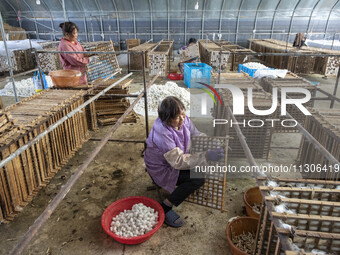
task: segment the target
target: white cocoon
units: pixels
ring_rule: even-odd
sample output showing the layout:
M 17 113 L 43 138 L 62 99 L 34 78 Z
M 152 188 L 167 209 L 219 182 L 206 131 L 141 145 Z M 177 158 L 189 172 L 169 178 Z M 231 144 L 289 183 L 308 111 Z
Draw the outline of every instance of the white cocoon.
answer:
M 146 206 L 142 203 L 137 203 L 139 204 L 134 204 L 131 210 L 125 210 L 116 216 L 112 218 L 111 226 L 110 230 L 114 233 L 120 236 L 127 237 L 132 237 L 139 236 L 145 234 L 153 229 L 158 222 L 158 212 L 151 208 Z

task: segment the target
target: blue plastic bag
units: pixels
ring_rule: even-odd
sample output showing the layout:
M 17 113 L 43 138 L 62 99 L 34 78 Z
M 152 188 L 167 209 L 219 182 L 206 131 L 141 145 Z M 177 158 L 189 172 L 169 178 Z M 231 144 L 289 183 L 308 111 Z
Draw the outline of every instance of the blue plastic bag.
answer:
M 33 77 L 33 81 L 36 93 L 37 92 L 41 92 L 43 89 L 43 87 L 40 80 L 40 76 L 38 72 L 39 71 L 35 71 Z M 41 71 L 41 75 L 43 80 L 45 89 L 49 88 L 48 87 L 48 86 L 45 75 L 43 72 L 44 71 Z

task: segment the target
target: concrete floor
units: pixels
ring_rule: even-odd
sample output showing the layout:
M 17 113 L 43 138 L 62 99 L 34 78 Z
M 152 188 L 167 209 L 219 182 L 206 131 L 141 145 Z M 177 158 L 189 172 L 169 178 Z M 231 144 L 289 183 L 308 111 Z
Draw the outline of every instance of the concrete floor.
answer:
M 43 226 L 27 248 L 24 254 L 133 254 L 230 254 L 226 237 L 225 230 L 228 220 L 232 217 L 245 215 L 243 196 L 244 191 L 251 187 L 255 186 L 255 181 L 249 175 L 242 179 L 227 179 L 225 207 L 229 212 L 224 212 L 185 202 L 175 209 L 185 221 L 185 225 L 179 229 L 174 229 L 164 224 L 154 236 L 146 242 L 138 245 L 124 245 L 115 241 L 104 232 L 101 226 L 101 215 L 107 206 L 118 199 L 128 196 L 139 195 L 146 196 L 158 200 L 156 191 L 147 191 L 146 187 L 151 184 L 150 179 L 146 172 L 142 156 L 143 144 L 119 143 L 108 142 L 103 149 L 57 208 L 50 218 Z M 83 146 L 69 162 L 56 175 L 51 181 L 15 219 L 11 224 L 0 224 L 0 254 L 7 254 L 23 235 L 74 172 L 90 154 L 98 142 L 88 141 Z M 296 158 L 297 149 L 286 148 L 291 147 L 298 148 L 301 134 L 274 134 L 272 142 L 272 146 L 281 148 L 272 149 L 269 160 L 257 160 L 258 163 L 287 164 L 293 163 Z M 144 139 L 145 135 L 144 117 L 140 117 L 136 124 L 123 124 L 114 135 L 113 138 Z M 321 87 L 326 90 L 332 92 L 335 81 L 334 77 L 323 80 L 319 75 L 307 75 L 308 79 L 321 82 Z M 142 87 L 142 77 L 136 74 L 134 83 L 131 90 L 136 91 Z M 103 137 L 109 127 L 104 127 L 93 133 L 92 137 Z M 227 161 L 233 165 L 248 165 L 245 159 L 233 159 Z M 329 103 L 318 101 L 316 107 L 327 107 Z M 155 118 L 150 118 L 149 123 L 150 129 Z M 155 82 L 159 84 L 164 83 L 166 79 L 162 79 Z M 184 86 L 183 82 L 179 82 L 179 86 Z M 339 103 L 334 106 L 339 108 Z M 164 191 L 163 198 L 167 195 Z

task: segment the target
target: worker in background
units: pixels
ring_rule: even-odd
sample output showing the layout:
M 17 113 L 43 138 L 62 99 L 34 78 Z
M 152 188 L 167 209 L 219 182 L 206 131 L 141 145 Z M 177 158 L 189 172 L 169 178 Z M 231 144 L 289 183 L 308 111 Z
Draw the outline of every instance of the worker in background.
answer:
M 188 45 L 184 46 L 182 46 L 180 50 L 184 50 L 188 47 L 193 45 L 197 43 L 197 40 L 194 38 L 190 38 L 188 42 Z
M 173 227 L 181 227 L 184 222 L 176 212 L 172 210 L 173 206 L 178 206 L 192 193 L 204 184 L 204 179 L 202 175 L 196 176 L 198 178 L 192 178 L 190 171 L 192 165 L 202 165 L 206 159 L 212 161 L 217 161 L 224 157 L 225 153 L 223 150 L 209 150 L 205 152 L 194 154 L 190 154 L 188 148 L 192 136 L 206 135 L 199 132 L 189 118 L 185 115 L 185 108 L 182 102 L 176 97 L 169 96 L 160 103 L 158 110 L 158 117 L 155 121 L 149 136 L 146 141 L 147 147 L 145 151 L 144 159 L 147 171 L 155 183 L 162 188 L 171 193 L 161 204 L 165 213 L 165 223 Z
M 76 24 L 72 22 L 64 22 L 59 25 L 63 32 L 64 37 L 61 40 L 58 47 L 58 51 L 86 51 L 80 44 L 77 40 L 79 30 Z M 82 75 L 80 79 L 80 84 L 87 84 L 87 79 L 85 71 L 85 67 L 89 62 L 89 57 L 86 57 L 82 54 L 74 54 L 60 53 L 60 57 L 64 70 L 76 70 L 81 71 Z
M 182 74 L 184 71 L 184 63 L 196 63 L 199 55 L 197 41 L 195 38 L 190 38 L 188 42 L 188 45 L 186 46 L 181 47 L 178 51 L 178 54 L 180 54 L 180 62 L 178 65 L 179 68 Z
M 306 38 L 304 34 L 305 33 L 297 33 L 295 37 L 295 39 L 293 43 L 293 47 L 296 47 L 301 48 L 303 46 L 307 46 L 306 42 Z

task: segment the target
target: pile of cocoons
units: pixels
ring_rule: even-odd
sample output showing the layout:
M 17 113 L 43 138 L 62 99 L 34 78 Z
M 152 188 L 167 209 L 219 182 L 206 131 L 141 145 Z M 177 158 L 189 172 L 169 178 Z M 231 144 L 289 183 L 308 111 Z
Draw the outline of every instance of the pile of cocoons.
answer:
M 151 208 L 146 206 L 142 203 L 138 203 L 133 205 L 131 210 L 125 210 L 114 217 L 113 217 L 110 230 L 117 235 L 124 237 L 134 237 L 138 236 L 143 235 L 150 231 L 157 225 L 158 221 L 158 212 Z
M 36 94 L 35 85 L 34 87 L 33 79 L 31 78 L 26 78 L 28 79 L 23 79 L 20 81 L 16 81 L 15 83 L 17 95 L 21 97 L 28 97 L 33 95 Z M 10 80 L 4 87 L 4 89 L 0 90 L 0 95 L 3 96 L 14 96 L 13 84 Z M 48 77 L 47 74 L 45 77 L 48 84 L 48 88 L 53 86 L 52 80 L 49 75 Z
M 244 63 L 243 65 L 248 68 L 251 69 L 269 69 L 268 67 L 260 63 L 256 62 L 246 62 L 248 63 Z
M 150 87 L 147 94 L 148 108 L 148 116 L 158 116 L 158 107 L 160 102 L 164 99 L 169 96 L 174 96 L 180 99 L 183 103 L 187 111 L 190 110 L 190 92 L 184 88 L 179 87 L 175 82 L 166 82 L 166 85 L 157 85 L 155 84 Z M 138 102 L 134 108 L 134 111 L 138 114 L 145 115 L 144 98 L 138 101 Z M 134 98 L 130 100 L 130 104 L 136 99 Z M 137 94 L 139 94 L 144 90 L 140 90 Z

